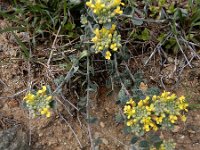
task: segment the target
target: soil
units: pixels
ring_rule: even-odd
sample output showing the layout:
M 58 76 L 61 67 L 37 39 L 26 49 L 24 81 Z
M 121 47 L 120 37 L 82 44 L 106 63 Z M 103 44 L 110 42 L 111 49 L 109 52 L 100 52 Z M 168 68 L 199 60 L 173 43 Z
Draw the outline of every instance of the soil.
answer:
M 90 140 L 88 134 L 88 130 L 87 123 L 84 118 L 84 114 L 78 114 L 70 116 L 66 109 L 59 105 L 58 106 L 58 111 L 55 111 L 52 117 L 48 119 L 42 118 L 31 119 L 28 115 L 27 110 L 22 105 L 23 97 L 28 86 L 28 63 L 22 59 L 20 49 L 10 33 L 0 34 L 0 136 L 4 137 L 6 135 L 15 137 L 10 140 L 11 146 L 6 148 L 9 150 L 17 144 L 20 137 L 26 144 L 20 144 L 21 147 L 26 147 L 23 149 L 42 150 L 86 150 L 90 149 Z M 161 73 L 165 74 L 169 73 L 164 79 L 165 88 L 174 92 L 180 95 L 184 94 L 191 105 L 191 107 L 187 115 L 187 120 L 184 124 L 180 122 L 176 124 L 175 129 L 171 132 L 164 132 L 163 136 L 168 139 L 175 139 L 177 150 L 199 150 L 200 144 L 200 95 L 200 61 L 194 61 L 195 67 L 193 68 L 186 68 L 180 76 L 178 82 L 174 76 L 173 77 L 169 76 L 173 69 L 173 64 L 169 64 L 160 71 L 153 63 L 151 69 L 149 66 L 143 69 L 148 86 L 155 85 L 162 86 L 159 75 Z M 116 103 L 117 97 L 117 91 L 109 95 L 105 94 L 110 90 L 105 87 L 99 87 L 97 96 L 94 92 L 95 97 L 91 100 L 92 106 L 90 110 L 90 115 L 98 118 L 95 123 L 90 124 L 90 127 L 93 139 L 96 143 L 95 148 L 97 150 L 127 150 L 131 149 L 130 141 L 132 134 L 127 135 L 123 131 L 123 124 L 116 123 L 115 118 L 116 114 L 122 110 Z M 40 65 L 31 64 L 33 82 L 37 85 L 48 81 L 44 75 L 46 70 Z M 6 26 L 5 21 L 0 20 L 0 29 Z M 131 60 L 130 66 L 135 66 L 135 60 Z M 137 59 L 142 59 L 139 55 Z M 11 135 L 10 132 L 16 134 Z M 71 112 L 72 109 L 69 107 Z

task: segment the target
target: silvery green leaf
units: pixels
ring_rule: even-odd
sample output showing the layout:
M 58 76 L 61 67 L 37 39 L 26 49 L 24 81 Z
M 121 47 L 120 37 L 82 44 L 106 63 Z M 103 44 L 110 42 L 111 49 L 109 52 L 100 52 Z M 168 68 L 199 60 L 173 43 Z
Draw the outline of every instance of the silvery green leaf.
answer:
M 137 17 L 133 17 L 132 19 L 132 23 L 135 25 L 142 25 L 143 23 L 143 19 Z
M 112 23 L 110 22 L 106 23 L 105 22 L 104 27 L 109 30 L 112 26 Z
M 130 143 L 133 144 L 134 144 L 140 139 L 136 136 L 133 136 L 131 139 Z
M 83 58 L 88 56 L 88 54 L 89 54 L 87 50 L 84 50 L 80 53 L 79 60 Z
M 139 145 L 140 147 L 145 148 L 149 148 L 149 142 L 145 140 L 144 140 L 140 142 Z
M 124 9 L 124 13 L 122 14 L 127 15 L 133 15 L 134 11 L 133 7 L 129 6 Z

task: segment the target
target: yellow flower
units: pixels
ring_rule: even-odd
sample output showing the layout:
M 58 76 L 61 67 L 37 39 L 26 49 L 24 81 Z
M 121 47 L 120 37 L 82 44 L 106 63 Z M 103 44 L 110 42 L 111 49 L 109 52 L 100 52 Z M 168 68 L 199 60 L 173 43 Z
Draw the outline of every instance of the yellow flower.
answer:
M 98 39 L 96 35 L 94 38 L 93 37 L 91 41 L 95 43 L 99 42 L 98 41 Z
M 91 8 L 94 8 L 94 6 L 91 1 L 90 2 L 86 2 L 86 5 Z
M 125 6 L 125 3 L 121 2 L 120 4 L 123 6 Z
M 94 32 L 97 37 L 97 39 L 100 35 L 99 29 L 97 27 L 94 31 Z
M 164 100 L 169 96 L 170 92 L 168 92 L 164 91 L 161 95 L 161 98 L 164 98 Z
M 119 6 L 113 11 L 117 14 L 122 14 L 123 13 L 122 9 L 121 11 Z
M 170 110 L 169 110 L 166 108 L 164 108 L 164 111 L 168 114 L 170 114 Z
M 145 124 L 143 128 L 146 132 L 150 131 L 150 128 L 148 124 Z
M 165 146 L 163 145 L 165 144 L 161 144 L 159 148 L 159 150 L 166 150 Z
M 181 96 L 180 98 L 179 96 L 179 100 L 181 103 L 185 102 L 185 96 Z
M 133 109 L 130 105 L 126 105 L 124 108 L 124 112 L 127 116 L 128 120 L 129 119 L 134 115 L 136 111 L 134 107 Z
M 131 126 L 136 122 L 133 120 L 128 120 L 127 122 L 127 126 Z
M 98 14 L 105 8 L 105 4 L 100 2 L 102 1 L 100 0 L 96 0 L 95 4 L 93 5 L 95 6 L 93 6 L 89 4 L 88 8 L 89 7 L 95 9 L 92 11 L 96 14 Z
M 35 95 L 31 93 L 29 93 L 24 97 L 24 101 L 25 100 L 28 102 L 30 102 L 34 101 L 35 97 Z
M 116 42 L 117 43 L 112 43 L 113 39 L 118 38 L 117 34 L 118 33 L 114 30 L 116 29 L 116 25 L 114 24 L 113 23 L 110 29 L 108 29 L 104 27 L 103 27 L 99 30 L 98 28 L 94 29 L 93 33 L 96 35 L 90 40 L 96 45 L 93 45 L 93 49 L 94 48 L 96 53 L 99 53 L 97 52 L 104 50 L 104 51 L 108 50 L 107 51 L 105 54 L 105 58 L 109 60 L 110 60 L 111 55 L 111 51 L 109 51 L 109 48 L 114 51 L 118 51 L 117 50 L 121 45 L 118 40 L 114 42 Z M 115 34 L 114 32 L 115 32 L 116 32 Z M 119 38 L 121 38 L 120 36 Z
M 48 107 L 47 109 L 46 107 L 42 109 L 41 112 L 42 115 L 46 114 L 48 111 Z
M 158 97 L 155 95 L 153 95 L 152 100 L 155 101 L 156 101 Z
M 169 101 L 172 101 L 176 99 L 176 95 L 175 94 L 171 94 L 173 95 L 167 97 L 168 102 Z
M 171 123 L 175 123 L 176 120 L 177 122 L 177 116 L 173 115 L 171 115 L 170 114 L 169 119 Z
M 163 113 L 162 112 L 160 116 L 163 118 L 165 118 L 167 116 Z
M 154 132 L 155 131 L 159 130 L 158 129 L 158 128 L 155 124 L 153 127 Z
M 104 47 L 100 46 L 98 48 L 99 51 L 103 50 L 103 48 Z
M 181 119 L 184 123 L 185 122 L 187 118 L 185 117 L 187 116 L 183 115 L 182 114 Z
M 46 114 L 46 116 L 48 119 L 51 115 L 50 111 L 49 110 Z
M 144 117 L 143 119 L 142 117 L 141 123 L 148 124 L 149 124 L 153 121 L 151 121 L 151 117 Z
M 41 115 L 45 115 L 48 119 L 51 115 L 51 114 L 49 110 L 50 109 L 46 107 L 44 108 L 40 111 Z
M 177 106 L 182 110 L 186 110 L 184 111 L 188 112 L 187 106 L 188 108 L 188 103 L 182 103 Z
M 111 55 L 110 51 L 106 51 L 105 59 L 106 58 L 108 60 L 110 60 L 111 56 Z
M 108 31 L 107 29 L 103 27 L 101 30 L 101 32 L 103 35 L 107 35 L 109 33 L 109 29 Z
M 42 86 L 42 89 L 37 91 L 37 95 L 42 95 L 46 93 L 46 86 Z
M 42 91 L 45 92 L 46 92 L 46 88 L 47 90 L 46 86 L 42 86 Z
M 126 105 L 124 108 L 124 113 L 126 113 L 130 110 L 131 110 L 132 107 L 130 105 Z
M 50 103 L 52 99 L 52 96 L 51 95 L 47 95 L 46 92 L 47 88 L 46 86 L 42 86 L 42 88 L 35 93 L 37 94 L 28 93 L 24 98 L 24 99 L 28 105 L 27 104 L 27 108 L 33 112 L 32 115 L 34 116 L 32 117 L 36 117 L 39 112 L 41 115 L 45 115 L 46 117 L 50 117 L 51 115 L 50 110 L 49 112 L 50 107 Z
M 136 105 L 132 98 L 127 102 L 125 103 L 128 104 L 129 104 L 133 107 L 137 106 Z
M 143 100 L 144 104 L 147 104 L 149 102 L 150 98 L 149 96 L 145 96 L 147 97 Z
M 49 96 L 45 99 L 48 101 L 50 101 L 52 98 L 52 96 Z
M 113 5 L 114 7 L 120 5 L 121 4 L 121 0 L 114 0 L 113 3 Z
M 112 35 L 111 32 L 108 36 L 109 39 L 112 39 Z
M 117 44 L 115 43 L 113 44 L 111 44 L 110 49 L 114 50 L 112 51 L 117 51 Z
M 142 107 L 143 105 L 143 100 L 140 100 L 138 103 L 138 107 Z
M 160 117 L 156 117 L 153 119 L 157 122 L 155 123 L 158 124 L 162 123 L 163 119 L 163 117 L 161 116 Z
M 143 129 L 147 132 L 150 131 L 150 125 L 152 127 L 156 126 L 152 123 L 151 118 L 152 117 L 145 117 L 147 118 L 143 118 L 141 121 L 141 123 L 145 124 L 144 125 Z
M 146 110 L 149 112 L 151 112 L 155 110 L 155 108 L 153 104 L 149 105 L 151 106 L 146 106 Z
M 158 126 L 157 128 L 156 124 L 151 121 L 150 120 L 149 126 L 151 126 L 155 132 L 156 131 L 158 130 Z
M 115 31 L 116 27 L 115 23 L 114 25 L 113 23 L 110 30 L 110 33 L 113 33 Z

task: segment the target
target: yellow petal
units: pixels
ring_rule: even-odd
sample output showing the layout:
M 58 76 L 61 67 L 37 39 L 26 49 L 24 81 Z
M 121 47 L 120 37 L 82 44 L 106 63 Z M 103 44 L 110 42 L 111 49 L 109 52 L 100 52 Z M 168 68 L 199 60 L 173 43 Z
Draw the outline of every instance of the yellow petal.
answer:
M 105 57 L 107 60 L 110 60 L 111 55 L 110 51 L 107 51 Z
M 184 123 L 185 122 L 187 118 L 186 117 L 184 114 L 182 117 L 181 115 L 181 119 Z
M 50 111 L 49 110 L 46 114 L 46 116 L 48 119 L 51 115 Z
M 49 96 L 45 99 L 48 101 L 50 101 L 52 98 L 52 96 Z
M 46 88 L 47 90 L 46 86 L 42 86 L 42 91 L 45 92 L 46 92 Z

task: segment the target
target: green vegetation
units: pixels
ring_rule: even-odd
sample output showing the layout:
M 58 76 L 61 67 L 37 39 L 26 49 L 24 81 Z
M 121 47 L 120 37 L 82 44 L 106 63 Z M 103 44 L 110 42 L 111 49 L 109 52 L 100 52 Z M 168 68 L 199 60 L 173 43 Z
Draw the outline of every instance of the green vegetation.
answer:
M 186 122 L 186 116 L 182 112 L 187 112 L 188 103 L 185 102 L 185 96 L 179 97 L 169 92 L 164 92 L 160 95 L 160 89 L 156 87 L 145 88 L 143 75 L 137 67 L 138 73 L 132 71 L 129 65 L 129 61 L 136 56 L 145 53 L 149 57 L 143 63 L 144 67 L 148 65 L 154 57 L 160 59 L 160 68 L 167 62 L 169 57 L 176 59 L 181 59 L 182 63 L 175 62 L 176 68 L 181 68 L 182 70 L 187 66 L 192 67 L 192 61 L 196 59 L 200 59 L 200 0 L 178 1 L 169 3 L 165 0 L 144 0 L 140 2 L 129 0 L 91 0 L 87 1 L 61 0 L 15 0 L 9 3 L 9 8 L 0 10 L 0 16 L 12 23 L 6 28 L 0 30 L 0 33 L 7 32 L 11 32 L 14 36 L 22 51 L 25 61 L 34 62 L 37 60 L 37 46 L 44 45 L 51 50 L 47 54 L 47 58 L 43 58 L 42 62 L 49 70 L 46 76 L 52 81 L 44 84 L 42 90 L 29 90 L 24 99 L 25 106 L 33 115 L 38 117 L 42 115 L 50 118 L 56 107 L 51 106 L 52 98 L 65 95 L 66 86 L 71 91 L 76 93 L 77 100 L 76 102 L 77 106 L 70 102 L 68 103 L 78 111 L 86 113 L 85 118 L 88 122 L 88 130 L 91 142 L 91 147 L 94 148 L 94 144 L 91 136 L 90 125 L 95 119 L 90 115 L 91 99 L 91 94 L 98 91 L 99 84 L 110 88 L 109 94 L 116 90 L 115 87 L 120 88 L 117 101 L 120 108 L 124 108 L 124 113 L 116 117 L 117 122 L 121 123 L 124 122 L 125 130 L 130 134 L 135 134 L 131 140 L 131 145 L 136 143 L 140 140 L 138 148 L 149 149 L 170 150 L 175 148 L 173 141 L 167 141 L 151 133 L 167 127 L 173 128 L 173 124 L 180 119 Z M 54 57 L 53 53 L 58 56 L 52 64 L 59 64 L 59 67 L 66 72 L 52 77 L 50 67 L 52 58 Z M 29 36 L 28 41 L 22 41 L 17 35 L 18 32 L 26 32 Z M 46 87 L 53 87 L 54 91 L 50 91 L 46 94 Z M 98 79 L 103 78 L 102 84 Z M 36 55 L 33 57 L 32 52 Z M 59 57 L 61 53 L 63 57 Z

